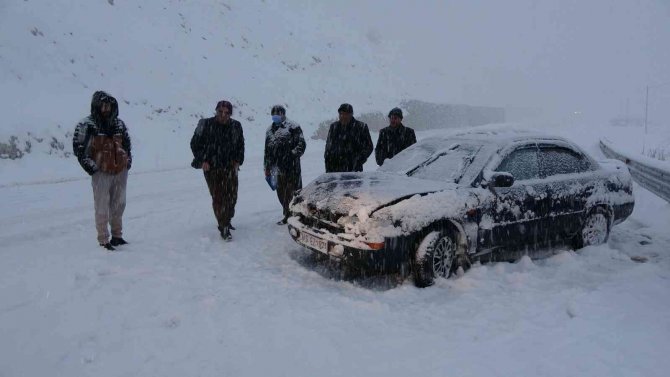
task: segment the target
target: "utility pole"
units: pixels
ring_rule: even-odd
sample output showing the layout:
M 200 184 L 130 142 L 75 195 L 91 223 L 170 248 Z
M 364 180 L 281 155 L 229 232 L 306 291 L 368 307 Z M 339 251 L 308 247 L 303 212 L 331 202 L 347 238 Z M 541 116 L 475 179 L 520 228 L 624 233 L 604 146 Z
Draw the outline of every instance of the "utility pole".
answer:
M 648 105 L 649 91 L 649 87 L 647 84 L 646 89 L 645 108 L 645 118 L 644 122 L 645 126 L 645 136 L 647 133 L 647 129 L 648 111 Z
M 646 140 L 647 134 L 647 130 L 648 110 L 648 103 L 649 91 L 649 87 L 647 84 L 646 88 L 645 107 L 645 119 L 644 117 L 645 134 L 643 140 L 643 152 L 642 150 L 643 155 L 645 154 Z
M 654 85 L 648 85 L 646 86 L 645 107 L 645 116 L 644 121 L 645 131 L 645 135 L 643 141 L 643 155 L 645 152 L 646 140 L 648 121 L 648 109 L 649 91 L 650 87 L 652 88 L 656 88 L 668 85 L 670 85 L 670 82 L 664 82 L 666 83 L 662 83 Z

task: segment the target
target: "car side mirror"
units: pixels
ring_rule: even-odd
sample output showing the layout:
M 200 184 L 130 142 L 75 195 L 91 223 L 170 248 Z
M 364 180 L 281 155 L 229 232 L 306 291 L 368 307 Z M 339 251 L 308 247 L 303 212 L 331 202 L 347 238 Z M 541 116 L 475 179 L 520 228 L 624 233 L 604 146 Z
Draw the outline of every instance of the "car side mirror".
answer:
M 509 187 L 513 185 L 514 179 L 513 175 L 507 172 L 495 172 L 490 176 L 489 183 L 489 187 Z

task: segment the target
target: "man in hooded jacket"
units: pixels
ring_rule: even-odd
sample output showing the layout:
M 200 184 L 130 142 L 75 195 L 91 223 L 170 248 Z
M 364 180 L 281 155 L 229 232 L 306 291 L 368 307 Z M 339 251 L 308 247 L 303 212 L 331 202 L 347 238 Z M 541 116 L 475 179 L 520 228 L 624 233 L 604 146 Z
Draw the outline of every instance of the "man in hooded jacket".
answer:
M 375 149 L 375 156 L 377 164 L 381 166 L 385 160 L 393 157 L 408 147 L 416 143 L 415 131 L 411 128 L 404 126 L 402 122 L 403 116 L 402 110 L 396 107 L 391 110 L 388 115 L 390 125 L 380 130 L 378 140 Z
M 202 169 L 212 198 L 212 204 L 221 237 L 227 241 L 232 240 L 231 229 L 231 220 L 235 213 L 238 191 L 238 171 L 244 160 L 244 137 L 242 127 L 239 121 L 231 118 L 233 107 L 229 101 L 219 101 L 215 107 L 216 115 L 199 121 L 190 144 L 194 157 L 192 167 Z
M 301 128 L 298 124 L 286 119 L 286 109 L 280 105 L 275 105 L 271 110 L 272 122 L 266 132 L 264 155 L 264 172 L 266 177 L 270 177 L 274 169 L 277 176 L 277 185 L 276 189 L 278 198 L 283 208 L 283 219 L 276 223 L 282 225 L 286 224 L 289 216 L 289 206 L 295 191 L 302 188 L 300 157 L 304 154 L 306 145 Z
M 328 133 L 324 155 L 326 172 L 362 172 L 364 164 L 373 151 L 373 146 L 369 130 L 367 124 L 358 120 L 353 117 L 353 108 L 349 103 L 344 103 L 339 107 L 338 112 L 339 120 L 331 124 Z
M 81 166 L 92 178 L 97 236 L 100 245 L 108 250 L 115 250 L 116 246 L 128 244 L 122 237 L 122 217 L 126 204 L 126 190 L 128 171 L 132 164 L 131 141 L 125 124 L 118 116 L 118 103 L 116 99 L 104 91 L 96 91 L 92 97 L 90 115 L 79 122 L 76 127 L 73 138 L 73 151 Z M 108 224 L 111 228 L 111 241 L 109 232 Z

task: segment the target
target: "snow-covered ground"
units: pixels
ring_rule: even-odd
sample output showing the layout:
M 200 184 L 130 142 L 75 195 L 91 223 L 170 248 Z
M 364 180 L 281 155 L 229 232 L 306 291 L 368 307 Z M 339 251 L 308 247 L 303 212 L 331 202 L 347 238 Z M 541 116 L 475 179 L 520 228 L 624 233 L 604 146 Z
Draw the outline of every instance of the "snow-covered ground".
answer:
M 410 281 L 397 281 L 397 277 L 343 278 L 339 271 L 309 257 L 275 221 L 280 218 L 280 205 L 261 175 L 260 145 L 251 146 L 242 172 L 233 243 L 222 242 L 216 228 L 202 172 L 188 168 L 130 174 L 124 234 L 131 244 L 112 254 L 96 246 L 90 180 L 86 179 L 52 183 L 1 186 L 2 210 L 0 221 L 0 375 L 118 376 L 249 375 L 371 375 L 552 376 L 665 376 L 670 367 L 666 352 L 670 345 L 670 235 L 670 205 L 636 186 L 636 210 L 630 219 L 615 228 L 607 245 L 575 251 L 563 250 L 549 259 L 478 265 L 457 278 L 442 281 L 427 289 L 416 289 Z M 303 161 L 306 182 L 321 174 L 323 142 L 311 142 Z M 645 264 L 631 261 L 631 255 L 649 258 Z M 588 149 L 596 143 L 593 139 L 580 143 Z

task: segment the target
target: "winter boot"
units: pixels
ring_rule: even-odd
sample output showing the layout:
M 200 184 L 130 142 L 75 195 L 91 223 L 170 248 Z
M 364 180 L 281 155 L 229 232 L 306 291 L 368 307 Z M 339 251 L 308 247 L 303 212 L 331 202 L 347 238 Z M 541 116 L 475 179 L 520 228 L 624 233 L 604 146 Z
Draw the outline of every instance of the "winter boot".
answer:
M 230 232 L 230 228 L 227 226 L 225 226 L 220 229 L 220 234 L 222 238 L 226 241 L 230 241 L 232 240 L 232 236 Z
M 113 246 L 125 245 L 129 243 L 126 241 L 121 237 L 112 237 L 110 243 Z
M 232 224 L 228 224 L 230 225 L 228 226 L 230 230 L 236 230 L 236 229 Z
M 116 250 L 110 242 L 106 242 L 108 243 L 100 243 L 99 245 L 104 248 L 110 251 L 114 251 Z

